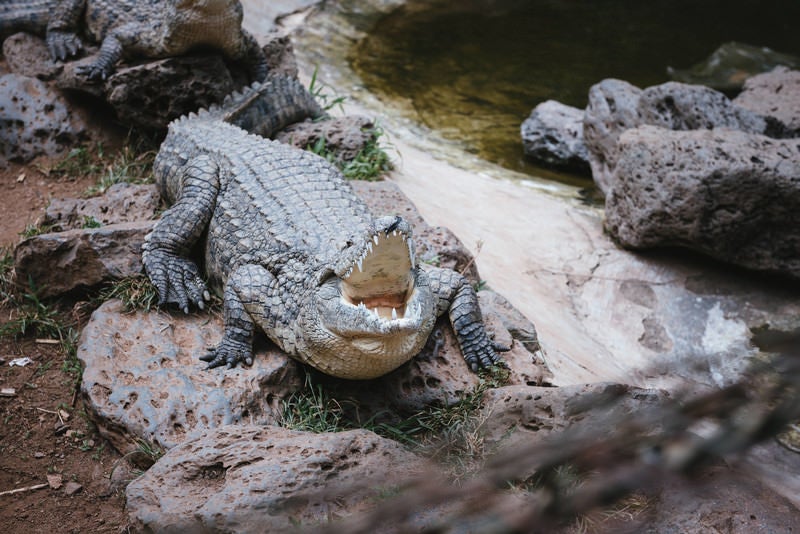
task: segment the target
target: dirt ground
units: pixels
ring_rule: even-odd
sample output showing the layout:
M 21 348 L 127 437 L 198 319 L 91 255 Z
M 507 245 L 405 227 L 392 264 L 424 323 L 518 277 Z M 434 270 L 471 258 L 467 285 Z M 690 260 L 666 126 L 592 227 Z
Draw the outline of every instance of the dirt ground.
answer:
M 59 345 L 27 337 L 22 338 L 0 337 L 0 461 L 0 531 L 8 533 L 94 533 L 127 531 L 127 518 L 124 507 L 124 484 L 116 481 L 122 472 L 124 479 L 130 476 L 126 463 L 97 432 L 87 417 L 72 375 L 62 369 L 66 357 Z M 91 177 L 55 175 L 45 172 L 53 161 L 41 158 L 25 166 L 13 164 L 0 171 L 0 246 L 12 248 L 27 225 L 36 223 L 51 198 L 80 196 L 95 180 Z M 64 321 L 81 329 L 87 318 L 87 314 L 70 313 L 75 302 L 51 303 L 64 311 Z M 15 309 L 0 306 L 0 324 L 14 317 Z M 24 367 L 8 365 L 12 360 L 28 356 L 34 362 Z

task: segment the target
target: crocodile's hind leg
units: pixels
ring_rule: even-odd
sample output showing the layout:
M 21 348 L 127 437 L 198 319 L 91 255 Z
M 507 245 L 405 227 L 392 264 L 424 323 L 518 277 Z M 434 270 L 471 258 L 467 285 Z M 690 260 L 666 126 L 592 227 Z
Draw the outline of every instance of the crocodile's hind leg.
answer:
M 272 332 L 275 322 L 275 318 L 270 308 L 271 294 L 277 279 L 262 266 L 249 264 L 237 268 L 228 278 L 224 291 L 224 320 L 225 326 L 223 338 L 217 347 L 211 349 L 199 359 L 209 362 L 208 369 L 225 365 L 231 368 L 240 363 L 251 365 L 253 356 L 252 351 L 253 334 L 256 322 L 266 331 Z
M 182 187 L 175 203 L 162 216 L 145 240 L 142 257 L 145 271 L 159 292 L 159 305 L 175 303 L 187 314 L 190 302 L 202 309 L 205 301 L 210 298 L 204 282 L 195 263 L 186 257 L 190 249 L 205 229 L 213 213 L 219 188 L 218 167 L 212 159 L 204 155 L 192 159 L 179 171 Z
M 472 370 L 477 372 L 479 368 L 488 368 L 495 365 L 504 365 L 497 351 L 507 351 L 511 348 L 495 344 L 488 336 L 482 318 L 476 293 L 467 279 L 455 271 L 439 268 L 426 268 L 425 272 L 429 279 L 431 289 L 438 298 L 437 311 L 439 315 L 449 311 L 449 317 L 464 358 Z

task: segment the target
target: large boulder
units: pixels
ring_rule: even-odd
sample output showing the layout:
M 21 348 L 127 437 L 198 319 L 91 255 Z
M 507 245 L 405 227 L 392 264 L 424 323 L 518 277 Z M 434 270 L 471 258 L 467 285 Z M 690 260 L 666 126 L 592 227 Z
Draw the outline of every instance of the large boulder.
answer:
M 606 203 L 606 229 L 624 247 L 641 248 L 678 245 L 698 250 L 721 260 L 752 269 L 782 273 L 800 278 L 800 157 L 800 140 L 780 140 L 733 130 L 672 131 L 651 126 L 643 126 L 626 132 L 620 137 L 613 187 Z
M 584 114 L 584 137 L 594 180 L 603 193 L 608 195 L 614 185 L 614 173 L 619 155 L 618 141 L 623 132 L 641 125 L 652 125 L 672 130 L 686 130 L 726 128 L 752 133 L 766 133 L 767 121 L 758 114 L 734 104 L 722 93 L 706 87 L 675 82 L 669 82 L 642 90 L 626 82 L 608 78 L 590 88 L 589 101 Z
M 318 434 L 294 431 L 272 426 L 235 425 L 204 431 L 172 449 L 141 477 L 126 488 L 127 511 L 136 531 L 159 532 L 281 532 L 322 523 L 373 507 L 388 492 L 395 492 L 398 486 L 408 478 L 424 471 L 430 475 L 431 467 L 427 462 L 393 442 L 363 430 Z
M 198 359 L 209 347 L 217 344 L 222 336 L 222 321 L 220 315 L 127 311 L 121 301 L 111 299 L 96 310 L 82 333 L 77 355 L 84 367 L 81 390 L 88 411 L 101 433 L 122 454 L 137 452 L 143 442 L 153 444 L 162 449 L 169 449 L 179 444 L 192 432 L 234 423 L 270 424 L 276 422 L 280 415 L 281 400 L 300 389 L 303 383 L 296 363 L 273 347 L 258 346 L 252 367 L 204 371 L 207 364 Z
M 606 79 L 591 87 L 588 96 L 588 103 L 584 113 L 583 134 L 593 178 L 601 192 L 607 193 L 610 187 L 611 175 L 616 164 L 616 148 L 618 137 L 624 131 L 642 123 L 638 108 L 638 103 L 642 93 L 641 89 L 625 81 L 613 79 Z
M 583 119 L 584 111 L 552 100 L 548 100 L 536 106 L 521 126 L 521 135 L 525 154 L 533 160 L 545 166 L 588 174 L 590 170 L 588 153 L 583 140 Z

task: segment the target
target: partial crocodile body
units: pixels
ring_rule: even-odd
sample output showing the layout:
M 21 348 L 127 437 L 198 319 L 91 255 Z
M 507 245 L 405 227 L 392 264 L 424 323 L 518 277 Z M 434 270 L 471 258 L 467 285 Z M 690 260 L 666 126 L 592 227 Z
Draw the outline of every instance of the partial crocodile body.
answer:
M 0 37 L 15 31 L 25 31 L 46 35 L 47 45 L 54 60 L 62 60 L 78 54 L 83 48 L 79 33 L 100 44 L 100 52 L 91 64 L 81 66 L 78 71 L 91 79 L 106 79 L 114 70 L 115 64 L 124 57 L 160 58 L 181 55 L 196 48 L 207 47 L 221 50 L 229 59 L 247 64 L 254 80 L 263 80 L 267 73 L 266 59 L 255 38 L 241 27 L 243 12 L 239 0 L 5 0 L 0 6 Z
M 163 195 L 172 203 L 146 239 L 142 258 L 147 274 L 158 289 L 161 303 L 175 303 L 187 313 L 191 304 L 202 308 L 209 295 L 197 265 L 186 256 L 196 242 L 204 238 L 205 268 L 211 284 L 223 289 L 225 330 L 221 343 L 202 358 L 212 367 L 252 363 L 252 336 L 258 326 L 286 353 L 330 375 L 353 379 L 370 379 L 390 372 L 421 351 L 439 315 L 448 312 L 464 357 L 473 370 L 501 362 L 485 330 L 474 290 L 463 276 L 451 270 L 417 265 L 410 224 L 396 216 L 373 217 L 337 169 L 316 155 L 266 138 L 277 129 L 307 117 L 323 115 L 313 98 L 295 79 L 273 77 L 227 98 L 224 105 L 174 120 L 155 160 L 154 173 Z

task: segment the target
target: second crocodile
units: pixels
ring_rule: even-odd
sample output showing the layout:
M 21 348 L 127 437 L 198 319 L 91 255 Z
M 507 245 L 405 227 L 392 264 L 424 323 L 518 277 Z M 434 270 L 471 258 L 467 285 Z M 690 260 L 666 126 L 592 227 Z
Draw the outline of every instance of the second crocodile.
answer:
M 63 60 L 80 52 L 83 46 L 79 33 L 100 44 L 99 54 L 90 64 L 80 66 L 77 71 L 92 79 L 106 79 L 114 70 L 116 62 L 125 57 L 161 58 L 180 55 L 201 47 L 218 49 L 230 59 L 247 65 L 253 80 L 263 80 L 268 72 L 266 59 L 255 38 L 241 27 L 243 11 L 239 0 L 4 0 L 0 5 L 0 38 L 14 31 L 26 31 L 45 35 L 50 53 L 54 60 Z
M 161 304 L 174 303 L 187 312 L 191 304 L 202 308 L 209 295 L 198 267 L 187 255 L 199 240 L 205 251 L 205 271 L 212 284 L 224 290 L 224 335 L 218 346 L 202 357 L 212 367 L 252 363 L 252 340 L 255 328 L 261 328 L 284 352 L 330 375 L 353 379 L 369 379 L 388 373 L 416 355 L 423 348 L 438 316 L 448 312 L 463 355 L 473 371 L 499 363 L 498 348 L 486 334 L 475 291 L 466 279 L 454 271 L 417 264 L 411 227 L 403 218 L 393 215 L 374 217 L 335 167 L 314 154 L 266 138 L 278 128 L 305 118 L 323 115 L 312 96 L 295 80 L 277 76 L 228 98 L 224 104 L 173 121 L 156 159 L 153 172 L 164 196 L 172 203 L 146 239 L 142 258 L 147 273 L 159 291 Z

